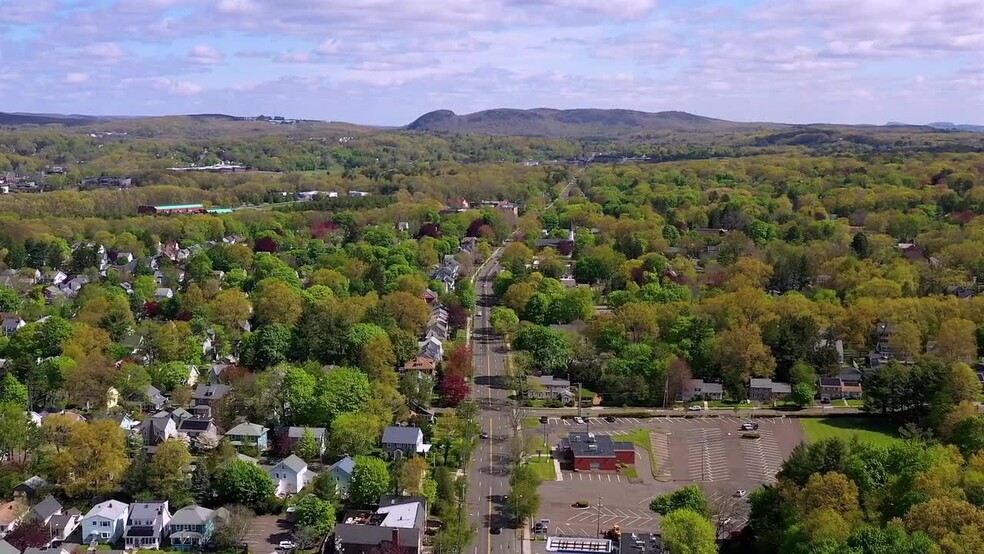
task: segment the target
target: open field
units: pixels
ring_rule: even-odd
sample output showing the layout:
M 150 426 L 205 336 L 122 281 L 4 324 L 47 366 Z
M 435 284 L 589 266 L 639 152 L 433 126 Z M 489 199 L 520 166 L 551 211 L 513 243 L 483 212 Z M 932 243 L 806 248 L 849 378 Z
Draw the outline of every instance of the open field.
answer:
M 854 437 L 880 445 L 890 444 L 900 439 L 895 425 L 879 419 L 864 417 L 836 417 L 832 418 L 804 418 L 800 420 L 807 439 L 814 442 L 832 437 L 840 437 L 846 440 L 850 440 Z

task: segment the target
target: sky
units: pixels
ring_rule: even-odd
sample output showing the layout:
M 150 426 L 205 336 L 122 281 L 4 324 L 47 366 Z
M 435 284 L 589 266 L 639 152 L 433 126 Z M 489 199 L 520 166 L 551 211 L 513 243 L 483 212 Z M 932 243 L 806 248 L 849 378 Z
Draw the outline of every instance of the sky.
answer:
M 677 110 L 737 121 L 864 123 L 951 121 L 984 125 L 984 2 L 980 0 L 0 0 L 0 111 L 113 115 L 157 115 L 194 113 L 259 114 L 382 125 L 405 125 L 429 110 L 450 109 L 460 114 L 492 108 L 619 108 L 649 111 Z

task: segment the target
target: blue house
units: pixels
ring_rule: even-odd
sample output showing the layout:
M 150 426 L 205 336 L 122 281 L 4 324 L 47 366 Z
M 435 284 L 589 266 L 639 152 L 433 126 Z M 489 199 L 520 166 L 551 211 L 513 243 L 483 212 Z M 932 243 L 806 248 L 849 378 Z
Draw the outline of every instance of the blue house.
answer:
M 171 548 L 175 550 L 198 550 L 210 540 L 214 531 L 216 515 L 215 511 L 195 505 L 191 505 L 180 509 L 174 513 L 168 525 L 168 533 L 170 537 Z
M 260 425 L 246 422 L 247 423 L 241 423 L 228 430 L 225 435 L 232 445 L 238 447 L 246 445 L 256 445 L 262 451 L 268 450 L 269 446 L 268 437 L 269 429 Z

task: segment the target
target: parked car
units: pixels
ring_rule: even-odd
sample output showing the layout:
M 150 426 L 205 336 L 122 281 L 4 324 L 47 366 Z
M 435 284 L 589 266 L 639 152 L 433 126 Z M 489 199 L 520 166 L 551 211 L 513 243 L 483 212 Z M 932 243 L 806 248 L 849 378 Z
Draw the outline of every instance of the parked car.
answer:
M 573 419 L 574 423 L 578 424 L 582 424 L 584 423 L 584 419 L 580 417 L 575 416 Z
M 607 416 L 604 418 L 606 422 L 613 423 L 616 421 L 616 418 L 612 416 Z
M 481 434 L 481 438 L 484 439 L 489 439 L 490 435 L 488 432 L 484 431 Z
M 746 431 L 754 430 L 758 430 L 760 425 L 756 422 L 746 422 L 741 425 L 741 430 Z
M 831 403 L 830 399 L 826 398 L 822 398 L 820 402 L 822 404 L 827 405 L 831 404 Z
M 734 497 L 738 498 L 742 498 L 746 496 L 747 495 L 747 491 L 743 489 L 739 489 L 734 493 Z
M 688 411 L 696 412 L 697 411 L 701 411 L 702 409 L 702 407 L 698 405 L 693 405 L 689 407 L 688 406 Z
M 540 416 L 539 421 L 541 424 L 545 424 L 548 423 L 548 416 Z
M 287 540 L 278 542 L 278 549 L 283 550 L 292 550 L 297 547 L 294 542 Z

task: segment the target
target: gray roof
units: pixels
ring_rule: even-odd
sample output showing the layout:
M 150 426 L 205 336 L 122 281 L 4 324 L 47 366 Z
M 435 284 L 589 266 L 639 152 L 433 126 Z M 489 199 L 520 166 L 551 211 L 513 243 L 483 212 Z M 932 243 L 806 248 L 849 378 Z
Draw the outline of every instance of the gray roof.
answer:
M 349 456 L 346 456 L 341 459 L 337 461 L 329 467 L 329 470 L 337 469 L 345 473 L 350 475 L 354 472 L 355 464 L 354 459 Z
M 421 429 L 414 427 L 388 426 L 383 432 L 382 439 L 382 444 L 416 444 L 418 437 L 422 437 L 422 433 Z
M 49 495 L 39 503 L 32 507 L 32 511 L 42 520 L 46 520 L 58 512 L 62 510 L 62 506 L 53 496 Z
M 182 508 L 174 513 L 169 523 L 171 525 L 202 525 L 206 523 L 214 517 L 214 511 L 197 505 L 191 505 Z
M 167 509 L 167 501 L 151 501 L 147 502 L 134 503 L 132 506 L 129 517 L 130 519 L 147 520 L 152 520 L 157 517 L 161 508 Z
M 282 464 L 296 473 L 299 473 L 308 467 L 304 460 L 293 454 L 281 460 L 281 461 L 278 465 Z
M 231 389 L 230 385 L 218 384 L 214 384 L 210 385 L 206 384 L 199 384 L 196 388 L 193 394 L 193 398 L 202 400 L 213 399 L 219 399 L 225 396 Z
M 85 518 L 96 517 L 102 517 L 110 519 L 115 519 L 126 513 L 129 507 L 126 503 L 116 500 L 109 500 L 96 505 L 86 514 Z
M 0 554 L 20 554 L 20 551 L 8 543 L 6 540 L 0 539 Z
M 557 378 L 553 376 L 543 375 L 538 377 L 538 380 L 541 385 L 547 387 L 555 386 L 569 387 L 571 383 L 569 380 Z
M 575 457 L 605 457 L 609 458 L 615 456 L 615 446 L 610 436 L 606 435 L 596 435 L 592 433 L 578 432 L 571 432 L 567 438 L 561 440 L 561 450 L 571 450 Z
M 321 440 L 325 437 L 326 429 L 322 427 L 302 427 L 292 426 L 288 428 L 288 437 L 293 438 L 302 438 L 306 430 L 310 430 L 315 439 Z
M 26 488 L 37 489 L 48 484 L 46 482 L 41 476 L 35 475 L 22 482 L 19 486 L 23 486 Z
M 269 430 L 261 425 L 245 422 L 237 425 L 227 431 L 226 435 L 259 437 L 266 433 Z

